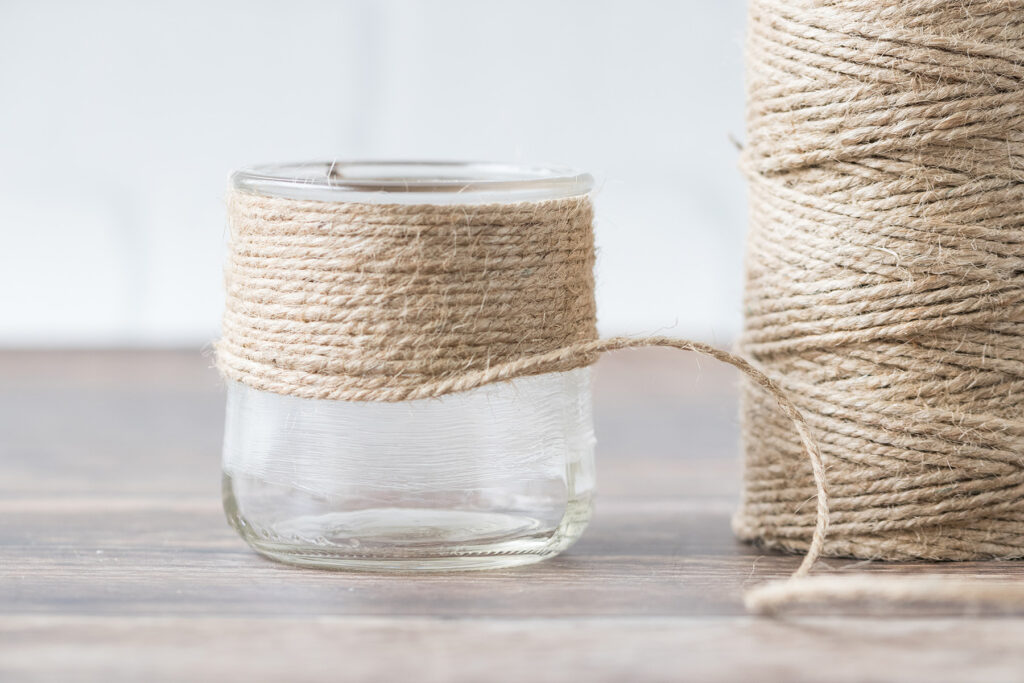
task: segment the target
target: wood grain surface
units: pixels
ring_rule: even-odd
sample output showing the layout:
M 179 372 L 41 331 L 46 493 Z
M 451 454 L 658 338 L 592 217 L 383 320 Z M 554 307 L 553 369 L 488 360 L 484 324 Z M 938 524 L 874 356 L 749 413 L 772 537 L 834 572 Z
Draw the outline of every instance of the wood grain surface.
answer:
M 416 575 L 328 572 L 287 567 L 258 557 L 226 524 L 220 506 L 219 456 L 224 392 L 208 357 L 196 352 L 102 352 L 0 352 L 0 681 L 55 680 L 615 681 L 864 681 L 1024 681 L 1024 615 L 952 615 L 933 610 L 873 606 L 858 613 L 812 613 L 777 619 L 749 618 L 740 604 L 743 587 L 791 572 L 798 558 L 766 553 L 733 540 L 728 521 L 738 495 L 740 468 L 732 371 L 671 351 L 622 352 L 599 361 L 595 382 L 599 497 L 593 522 L 581 541 L 560 557 L 536 565 L 500 571 Z M 1024 578 L 1023 563 L 871 564 L 829 561 L 823 571 L 938 572 Z

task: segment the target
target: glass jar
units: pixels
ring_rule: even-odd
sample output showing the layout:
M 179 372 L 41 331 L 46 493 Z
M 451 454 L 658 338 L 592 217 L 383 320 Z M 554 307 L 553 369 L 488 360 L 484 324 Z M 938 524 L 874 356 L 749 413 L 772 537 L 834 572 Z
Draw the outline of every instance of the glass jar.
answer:
M 579 537 L 590 518 L 594 476 L 594 451 L 589 368 L 518 378 L 436 398 L 395 402 L 367 402 L 306 399 L 257 390 L 237 382 L 229 382 L 223 457 L 223 500 L 231 526 L 259 553 L 287 563 L 328 568 L 379 570 L 437 570 L 505 567 L 535 562 L 563 551 Z M 593 188 L 591 176 L 566 169 L 471 163 L 334 163 L 263 166 L 239 171 L 231 177 L 236 190 L 263 195 L 334 202 L 433 204 L 470 204 L 545 200 L 585 195 Z

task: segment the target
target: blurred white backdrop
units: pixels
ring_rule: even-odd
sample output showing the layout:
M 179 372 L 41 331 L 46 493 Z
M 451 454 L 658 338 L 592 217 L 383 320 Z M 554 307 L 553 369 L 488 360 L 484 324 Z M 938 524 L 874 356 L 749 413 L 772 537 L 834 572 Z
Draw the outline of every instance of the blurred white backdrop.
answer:
M 226 178 L 233 168 L 252 163 L 314 159 L 472 159 L 572 165 L 597 176 L 598 305 L 602 333 L 670 332 L 726 343 L 739 331 L 745 196 L 730 135 L 741 136 L 743 0 L 617 1 L 362 0 L 114 2 L 0 1 L 0 346 L 198 346 L 218 335 Z

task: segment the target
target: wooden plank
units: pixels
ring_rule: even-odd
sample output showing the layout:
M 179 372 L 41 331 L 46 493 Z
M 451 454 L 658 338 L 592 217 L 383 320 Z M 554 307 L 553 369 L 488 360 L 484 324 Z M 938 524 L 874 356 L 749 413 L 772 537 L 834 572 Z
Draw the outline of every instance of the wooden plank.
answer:
M 234 619 L 219 617 L 82 618 L 17 617 L 0 620 L 0 680 L 42 679 L 68 681 L 119 680 L 142 681 L 225 680 L 327 681 L 510 682 L 586 681 L 594 683 L 632 681 L 725 681 L 850 682 L 896 680 L 912 683 L 1020 681 L 1024 667 L 1024 629 L 1021 624 L 982 619 L 948 620 L 813 619 L 793 622 L 750 619 L 533 619 L 506 621 L 405 618 Z
M 292 568 L 260 558 L 227 526 L 220 508 L 219 455 L 223 416 L 223 390 L 206 357 L 186 352 L 0 352 L 0 679 L 151 680 L 271 678 L 350 680 L 822 680 L 1024 680 L 1024 619 L 1017 617 L 956 619 L 909 607 L 896 619 L 796 617 L 777 621 L 747 617 L 740 602 L 745 586 L 792 571 L 799 558 L 763 553 L 732 538 L 728 523 L 740 484 L 732 371 L 679 353 L 647 351 L 618 354 L 602 360 L 595 371 L 599 496 L 595 518 L 581 541 L 564 555 L 540 564 L 501 571 L 436 574 L 341 573 Z M 831 567 L 856 571 L 958 573 L 1024 578 L 1024 563 L 875 564 L 829 561 Z

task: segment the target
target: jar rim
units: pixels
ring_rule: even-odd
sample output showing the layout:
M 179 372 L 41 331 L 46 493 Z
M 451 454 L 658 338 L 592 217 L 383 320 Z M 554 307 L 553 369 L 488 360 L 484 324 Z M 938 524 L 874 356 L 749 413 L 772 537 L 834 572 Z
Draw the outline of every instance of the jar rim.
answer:
M 594 180 L 591 175 L 569 167 L 553 165 L 525 165 L 495 162 L 441 161 L 343 161 L 335 160 L 253 165 L 236 171 L 231 175 L 231 184 L 236 190 L 269 196 L 339 202 L 425 204 L 509 203 L 573 197 L 588 194 L 593 188 Z

